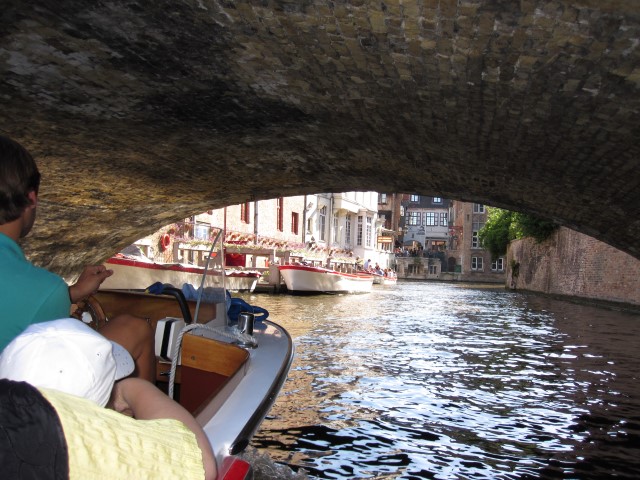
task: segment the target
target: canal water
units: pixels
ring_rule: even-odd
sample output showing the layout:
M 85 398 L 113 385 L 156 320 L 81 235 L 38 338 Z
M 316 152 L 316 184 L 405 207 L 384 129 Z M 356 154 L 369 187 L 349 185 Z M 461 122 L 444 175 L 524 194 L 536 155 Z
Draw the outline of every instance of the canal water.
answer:
M 257 451 L 309 478 L 332 479 L 388 478 L 417 479 L 640 479 L 640 315 L 594 307 L 487 286 L 433 283 L 400 282 L 394 287 L 374 287 L 373 293 L 358 295 L 302 296 L 256 294 L 239 296 L 270 311 L 270 318 L 290 331 L 296 346 L 296 356 L 287 382 L 252 444 Z

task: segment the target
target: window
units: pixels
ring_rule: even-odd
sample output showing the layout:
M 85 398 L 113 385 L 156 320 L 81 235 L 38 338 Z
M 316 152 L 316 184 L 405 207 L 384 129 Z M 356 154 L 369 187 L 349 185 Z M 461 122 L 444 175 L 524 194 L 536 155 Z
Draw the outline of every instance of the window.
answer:
M 471 248 L 480 248 L 480 242 L 478 234 L 478 233 L 479 232 L 474 230 L 472 233 L 472 243 Z
M 194 216 L 192 217 L 186 218 L 184 221 L 184 230 L 183 237 L 186 239 L 195 238 L 195 231 L 196 217 Z
M 243 204 L 242 203 L 240 213 L 241 221 L 244 223 L 250 223 L 250 204 L 251 203 L 247 202 Z
M 445 241 L 435 240 L 431 240 L 431 250 L 434 251 L 445 251 L 446 247 L 446 243 Z
M 281 197 L 276 200 L 276 213 L 277 229 L 278 231 L 283 232 L 283 227 L 284 199 Z
M 405 216 L 405 210 L 404 206 L 401 205 L 400 208 L 400 216 Z
M 195 227 L 194 238 L 199 239 L 205 240 L 209 240 L 209 231 L 210 229 L 208 224 L 201 222 L 196 222 Z
M 421 221 L 421 216 L 420 212 L 408 212 L 407 224 L 411 226 L 416 226 L 421 224 L 420 219 Z
M 442 203 L 442 198 L 440 197 L 433 197 L 433 203 Z
M 441 212 L 440 215 L 440 226 L 448 226 L 448 214 L 445 212 Z
M 471 261 L 471 269 L 477 271 L 482 271 L 483 269 L 483 257 L 472 256 Z
M 380 214 L 380 212 L 379 211 L 379 216 L 378 218 L 380 221 L 384 229 L 391 229 L 391 227 L 390 220 L 388 220 L 386 215 L 384 214 Z
M 504 258 L 500 257 L 492 262 L 491 269 L 493 271 L 501 272 L 504 271 Z
M 362 246 L 363 232 L 363 216 L 358 216 L 357 219 L 357 238 L 356 245 L 358 246 Z
M 379 203 L 382 204 L 387 204 L 387 195 L 386 193 L 382 193 L 380 194 L 379 195 Z
M 436 218 L 436 213 L 434 212 L 426 212 L 425 217 L 425 224 L 428 226 L 433 226 L 437 225 Z
M 297 235 L 299 232 L 299 213 L 297 212 L 292 212 L 291 219 L 291 231 L 292 233 Z
M 339 240 L 339 224 L 338 220 L 339 220 L 337 216 L 333 216 L 333 237 L 332 241 L 337 244 Z
M 366 246 L 372 246 L 372 217 L 368 216 L 366 218 Z
M 473 213 L 485 213 L 485 205 L 481 204 L 474 203 L 473 208 Z
M 411 196 L 410 194 L 410 201 L 413 202 L 418 202 L 420 201 L 420 197 L 421 196 L 412 194 Z
M 325 241 L 326 218 L 327 207 L 323 206 L 319 211 L 318 221 L 318 225 L 319 235 L 321 241 Z
M 346 215 L 345 220 L 345 246 L 350 246 L 351 244 L 351 215 Z
M 472 221 L 472 241 L 471 248 L 481 248 L 480 240 L 478 234 L 479 230 L 483 229 L 484 224 L 485 223 L 481 222 L 474 221 L 473 223 Z

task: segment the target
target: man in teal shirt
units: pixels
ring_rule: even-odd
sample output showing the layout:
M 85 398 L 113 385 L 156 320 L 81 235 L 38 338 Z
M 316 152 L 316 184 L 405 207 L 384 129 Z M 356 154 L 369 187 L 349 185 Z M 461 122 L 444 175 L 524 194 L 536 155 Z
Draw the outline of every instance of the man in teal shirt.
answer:
M 30 324 L 69 317 L 71 305 L 96 292 L 103 281 L 114 273 L 101 265 L 86 267 L 74 285 L 68 286 L 61 277 L 29 263 L 17 242 L 29 233 L 35 221 L 40 179 L 40 174 L 33 158 L 20 144 L 0 135 L 0 351 Z M 99 332 L 106 337 L 125 347 L 134 359 L 137 376 L 155 382 L 155 358 L 153 333 L 150 326 L 142 319 L 129 315 L 121 315 L 111 319 Z
M 31 324 L 50 320 L 54 318 L 65 318 L 69 316 L 71 307 L 67 284 L 58 276 L 46 270 L 35 266 L 26 260 L 24 254 L 16 242 L 4 234 L 0 232 L 0 288 L 0 304 L 2 308 L 0 327 L 0 352 L 14 338 Z

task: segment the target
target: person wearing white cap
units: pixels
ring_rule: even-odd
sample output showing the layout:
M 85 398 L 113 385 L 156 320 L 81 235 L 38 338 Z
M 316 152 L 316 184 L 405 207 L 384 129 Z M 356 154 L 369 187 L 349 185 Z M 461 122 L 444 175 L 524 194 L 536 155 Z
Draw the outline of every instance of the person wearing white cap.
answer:
M 95 478 L 110 479 L 131 478 L 178 479 L 194 478 L 215 479 L 217 475 L 215 460 L 208 440 L 202 429 L 187 411 L 146 380 L 129 377 L 134 368 L 132 357 L 121 346 L 108 340 L 79 320 L 67 318 L 31 325 L 8 345 L 0 355 L 0 378 L 28 383 L 36 387 L 55 410 L 60 420 L 68 448 L 69 476 L 70 480 Z
M 114 382 L 130 375 L 134 369 L 133 360 L 127 351 L 120 345 L 107 339 L 80 321 L 71 318 L 33 324 L 11 342 L 0 355 L 0 377 L 12 380 L 25 381 L 37 387 L 51 388 L 88 399 L 102 407 L 106 406 L 110 398 Z

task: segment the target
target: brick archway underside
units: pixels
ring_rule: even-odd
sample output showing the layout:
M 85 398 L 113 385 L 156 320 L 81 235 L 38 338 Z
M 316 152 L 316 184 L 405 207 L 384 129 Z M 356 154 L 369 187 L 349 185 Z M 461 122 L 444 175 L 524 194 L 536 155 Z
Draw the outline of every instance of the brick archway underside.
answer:
M 640 3 L 632 0 L 522 0 L 393 0 L 371 1 L 270 0 L 46 1 L 6 0 L 0 13 L 0 130 L 26 145 L 37 159 L 44 175 L 38 224 L 25 246 L 36 262 L 68 275 L 81 265 L 100 260 L 160 226 L 193 213 L 253 199 L 328 191 L 367 190 L 429 194 L 537 213 L 609 243 L 640 259 Z

